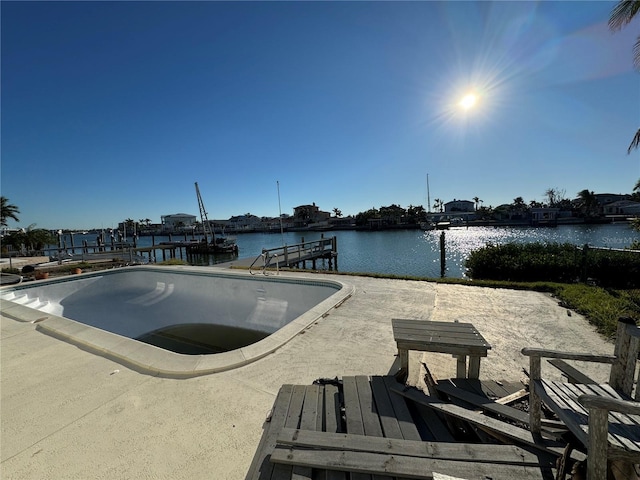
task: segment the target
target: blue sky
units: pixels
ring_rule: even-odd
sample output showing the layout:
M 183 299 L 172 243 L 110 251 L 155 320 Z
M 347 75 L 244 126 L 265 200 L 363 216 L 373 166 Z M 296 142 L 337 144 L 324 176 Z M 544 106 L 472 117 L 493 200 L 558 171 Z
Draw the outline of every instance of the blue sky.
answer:
M 547 188 L 561 189 L 569 199 L 585 188 L 598 192 L 629 193 L 640 176 L 640 152 L 625 152 L 640 123 L 640 78 L 632 66 L 632 47 L 638 32 L 639 21 L 612 35 L 606 25 L 613 2 L 1 2 L 2 195 L 21 209 L 19 226 L 35 225 L 42 228 L 108 228 L 127 218 L 159 220 L 162 214 L 198 213 L 194 184 L 197 180 L 210 218 L 223 219 L 248 212 L 260 216 L 278 216 L 278 180 L 283 213 L 291 214 L 295 206 L 314 202 L 326 212 L 338 207 L 346 215 L 395 203 L 403 206 L 427 204 L 426 178 L 429 173 L 430 201 L 480 198 L 486 206 L 512 202 L 515 197 L 542 201 Z M 457 103 L 470 90 L 478 96 L 478 105 L 465 112 Z

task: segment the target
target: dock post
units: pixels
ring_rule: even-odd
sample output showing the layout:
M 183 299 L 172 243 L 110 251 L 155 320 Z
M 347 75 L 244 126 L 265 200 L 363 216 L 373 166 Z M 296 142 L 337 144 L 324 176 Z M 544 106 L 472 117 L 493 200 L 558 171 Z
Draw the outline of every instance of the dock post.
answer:
M 332 252 L 331 256 L 334 260 L 334 268 L 336 272 L 338 269 L 338 260 L 337 241 L 337 237 L 333 235 L 332 240 Z M 331 267 L 331 258 L 330 260 L 330 269 Z
M 441 265 L 440 272 L 440 276 L 443 277 L 445 276 L 446 263 L 445 240 L 445 232 L 443 231 L 440 236 L 440 261 Z
M 585 244 L 582 249 L 581 267 L 580 280 L 584 284 L 587 280 L 588 275 L 587 274 L 587 268 L 588 252 L 589 248 L 588 244 Z

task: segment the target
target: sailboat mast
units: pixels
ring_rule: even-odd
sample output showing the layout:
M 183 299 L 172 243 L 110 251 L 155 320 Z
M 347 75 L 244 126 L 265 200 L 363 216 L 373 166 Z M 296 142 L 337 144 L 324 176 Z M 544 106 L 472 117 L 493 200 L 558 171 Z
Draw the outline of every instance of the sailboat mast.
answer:
M 429 182 L 429 175 L 427 172 L 427 179 L 426 177 L 427 185 L 427 197 L 428 209 L 428 213 L 431 213 L 430 197 Z
M 208 233 L 210 226 L 207 215 L 197 182 L 195 182 L 195 186 L 201 219 L 203 226 L 203 232 L 204 236 L 205 244 L 208 244 Z M 213 231 L 211 231 L 211 241 L 215 244 L 215 235 Z

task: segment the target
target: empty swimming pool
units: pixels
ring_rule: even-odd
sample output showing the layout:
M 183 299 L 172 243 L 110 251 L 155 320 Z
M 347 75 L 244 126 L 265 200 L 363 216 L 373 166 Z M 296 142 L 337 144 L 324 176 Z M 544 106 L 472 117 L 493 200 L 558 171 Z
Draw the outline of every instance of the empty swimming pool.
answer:
M 17 286 L 2 290 L 3 313 L 16 319 L 37 322 L 37 329 L 121 361 L 155 373 L 179 375 L 210 373 L 236 367 L 253 361 L 273 351 L 350 296 L 351 289 L 342 282 L 283 276 L 259 276 L 186 267 L 163 268 L 147 266 L 126 268 Z

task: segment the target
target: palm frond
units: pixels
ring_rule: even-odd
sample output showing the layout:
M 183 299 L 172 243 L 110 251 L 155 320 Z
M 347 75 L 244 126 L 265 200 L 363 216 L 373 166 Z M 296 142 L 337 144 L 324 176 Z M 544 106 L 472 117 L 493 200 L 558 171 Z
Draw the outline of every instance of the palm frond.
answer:
M 630 154 L 633 149 L 637 149 L 640 145 L 640 129 L 638 129 L 628 149 L 628 154 Z
M 619 30 L 630 22 L 640 10 L 640 0 L 622 0 L 613 8 L 608 22 L 609 28 L 613 31 Z
M 634 65 L 636 69 L 640 70 L 640 37 L 639 35 L 636 42 L 634 45 L 633 49 Z

